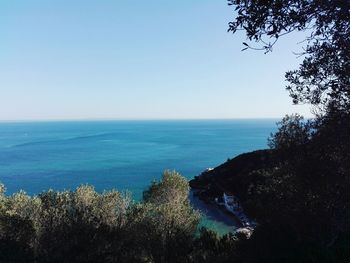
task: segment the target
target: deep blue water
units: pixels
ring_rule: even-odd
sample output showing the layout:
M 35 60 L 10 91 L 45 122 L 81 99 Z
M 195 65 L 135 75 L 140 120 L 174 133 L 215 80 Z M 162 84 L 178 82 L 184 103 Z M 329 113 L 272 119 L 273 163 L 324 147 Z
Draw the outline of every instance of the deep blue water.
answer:
M 266 147 L 267 138 L 271 132 L 275 130 L 275 120 L 211 120 L 209 121 L 116 121 L 82 122 L 44 122 L 0 123 L 0 180 L 6 185 L 9 194 L 22 189 L 31 194 L 35 194 L 50 188 L 55 189 L 73 189 L 79 185 L 87 183 L 92 184 L 99 190 L 115 188 L 119 190 L 131 190 L 137 200 L 140 196 L 142 191 L 153 179 L 158 179 L 164 169 L 175 169 L 188 178 L 192 178 L 208 167 L 214 167 L 241 153 Z
M 139 199 L 143 191 L 153 179 L 158 179 L 164 169 L 175 169 L 185 176 L 190 179 L 208 167 L 214 167 L 241 153 L 266 147 L 267 138 L 271 132 L 275 130 L 275 119 L 261 120 L 160 121 L 114 121 L 44 122 L 0 123 L 0 181 L 6 185 L 9 194 L 22 189 L 31 194 L 36 194 L 44 190 L 51 189 L 59 190 L 76 188 L 80 184 L 93 184 L 98 191 L 108 189 L 131 190 L 135 199 Z

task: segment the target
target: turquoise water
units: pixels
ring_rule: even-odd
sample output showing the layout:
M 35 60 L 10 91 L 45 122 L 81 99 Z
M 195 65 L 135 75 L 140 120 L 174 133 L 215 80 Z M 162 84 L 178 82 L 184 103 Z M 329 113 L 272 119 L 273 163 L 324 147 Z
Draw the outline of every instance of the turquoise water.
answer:
M 32 195 L 51 188 L 56 190 L 73 189 L 79 185 L 87 183 L 95 186 L 98 191 L 106 189 L 131 190 L 136 201 L 141 197 L 142 192 L 153 179 L 158 179 L 164 169 L 174 169 L 190 179 L 208 167 L 214 167 L 241 153 L 266 147 L 267 138 L 271 132 L 275 130 L 275 120 L 268 119 L 264 120 L 231 120 L 189 121 L 116 121 L 44 122 L 0 123 L 0 181 L 6 185 L 9 194 L 22 189 Z

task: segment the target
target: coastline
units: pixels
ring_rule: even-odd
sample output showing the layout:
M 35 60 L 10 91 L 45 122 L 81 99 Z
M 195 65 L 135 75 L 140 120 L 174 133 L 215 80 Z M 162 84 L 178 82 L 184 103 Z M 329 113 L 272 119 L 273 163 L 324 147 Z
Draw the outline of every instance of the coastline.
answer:
M 229 233 L 233 233 L 242 226 L 241 225 L 237 218 L 233 215 L 218 206 L 218 205 L 201 200 L 193 194 L 197 191 L 191 188 L 189 195 L 189 199 L 193 207 L 201 212 L 204 216 L 202 221 L 200 225 L 216 231 L 220 235 L 228 234 Z

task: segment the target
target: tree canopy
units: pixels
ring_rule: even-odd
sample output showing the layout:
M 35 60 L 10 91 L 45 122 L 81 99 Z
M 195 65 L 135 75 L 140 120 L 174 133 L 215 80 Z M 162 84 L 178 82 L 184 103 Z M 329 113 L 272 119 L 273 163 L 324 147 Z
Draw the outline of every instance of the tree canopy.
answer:
M 228 0 L 229 4 L 235 7 L 236 15 L 234 21 L 230 22 L 228 31 L 234 33 L 238 30 L 244 30 L 249 41 L 258 43 L 258 47 L 244 42 L 245 49 L 251 48 L 264 50 L 269 53 L 279 38 L 294 31 L 305 31 L 308 35 L 305 40 L 303 48 L 299 55 L 303 56 L 303 61 L 300 65 L 299 69 L 288 71 L 285 76 L 289 83 L 287 88 L 294 103 L 309 103 L 319 107 L 324 111 L 333 110 L 350 111 L 350 2 L 341 0 Z
M 74 191 L 56 191 L 50 190 L 35 196 L 29 196 L 22 191 L 9 196 L 5 196 L 5 187 L 0 183 L 0 262 L 185 262 L 193 252 L 193 243 L 200 214 L 193 210 L 188 201 L 188 181 L 178 173 L 166 171 L 161 180 L 154 183 L 144 193 L 149 197 L 139 203 L 132 202 L 129 193 L 121 193 L 115 190 L 99 193 L 91 186 L 82 185 Z M 169 194 L 169 198 L 165 198 Z

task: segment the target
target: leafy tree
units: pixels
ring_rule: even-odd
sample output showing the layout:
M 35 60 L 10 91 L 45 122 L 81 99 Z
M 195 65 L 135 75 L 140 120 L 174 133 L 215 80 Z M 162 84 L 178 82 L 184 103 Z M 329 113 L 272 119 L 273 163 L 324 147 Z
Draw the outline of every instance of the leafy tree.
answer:
M 175 171 L 164 171 L 161 181 L 154 181 L 149 188 L 143 194 L 143 201 L 157 204 L 170 203 L 168 202 L 174 203 L 181 206 L 183 205 L 188 206 L 188 198 L 189 186 L 187 180 Z
M 147 245 L 147 250 L 150 258 L 155 262 L 184 262 L 192 248 L 192 241 L 194 237 L 199 220 L 199 214 L 191 207 L 188 199 L 189 187 L 187 180 L 178 173 L 174 171 L 165 171 L 160 181 L 153 182 L 149 188 L 144 193 L 144 202 L 138 207 L 138 211 L 131 217 L 134 218 L 133 227 L 141 238 L 142 244 Z
M 304 59 L 299 69 L 286 72 L 286 79 L 289 83 L 287 88 L 294 103 L 309 103 L 321 107 L 325 110 L 333 110 L 350 111 L 350 80 L 349 76 L 350 68 L 350 2 L 341 0 L 228 0 L 229 4 L 235 7 L 236 16 L 233 22 L 229 22 L 229 31 L 234 33 L 238 30 L 245 30 L 248 40 L 258 42 L 258 48 L 243 42 L 246 48 L 262 49 L 269 53 L 279 38 L 294 31 L 306 31 L 308 36 L 305 40 L 305 46 L 300 54 Z
M 105 192 L 101 194 L 95 192 L 94 188 L 90 186 L 81 186 L 74 192 L 69 191 L 59 192 L 50 191 L 40 194 L 41 208 L 37 222 L 39 230 L 37 238 L 38 244 L 38 256 L 40 262 L 60 262 L 69 260 L 76 262 L 93 262 L 97 260 L 101 257 L 108 259 L 108 255 L 111 255 L 113 250 L 117 252 L 121 245 L 119 241 L 123 233 L 123 228 L 126 222 L 126 216 L 127 210 L 130 204 L 130 199 L 115 191 Z
M 275 133 L 270 135 L 268 142 L 269 147 L 273 149 L 283 150 L 294 148 L 298 146 L 303 145 L 310 141 L 311 137 L 311 129 L 312 125 L 310 121 L 309 122 L 305 122 L 303 117 L 298 114 L 293 114 L 291 115 L 286 115 L 282 120 L 282 121 L 277 123 L 278 127 L 278 131 Z

